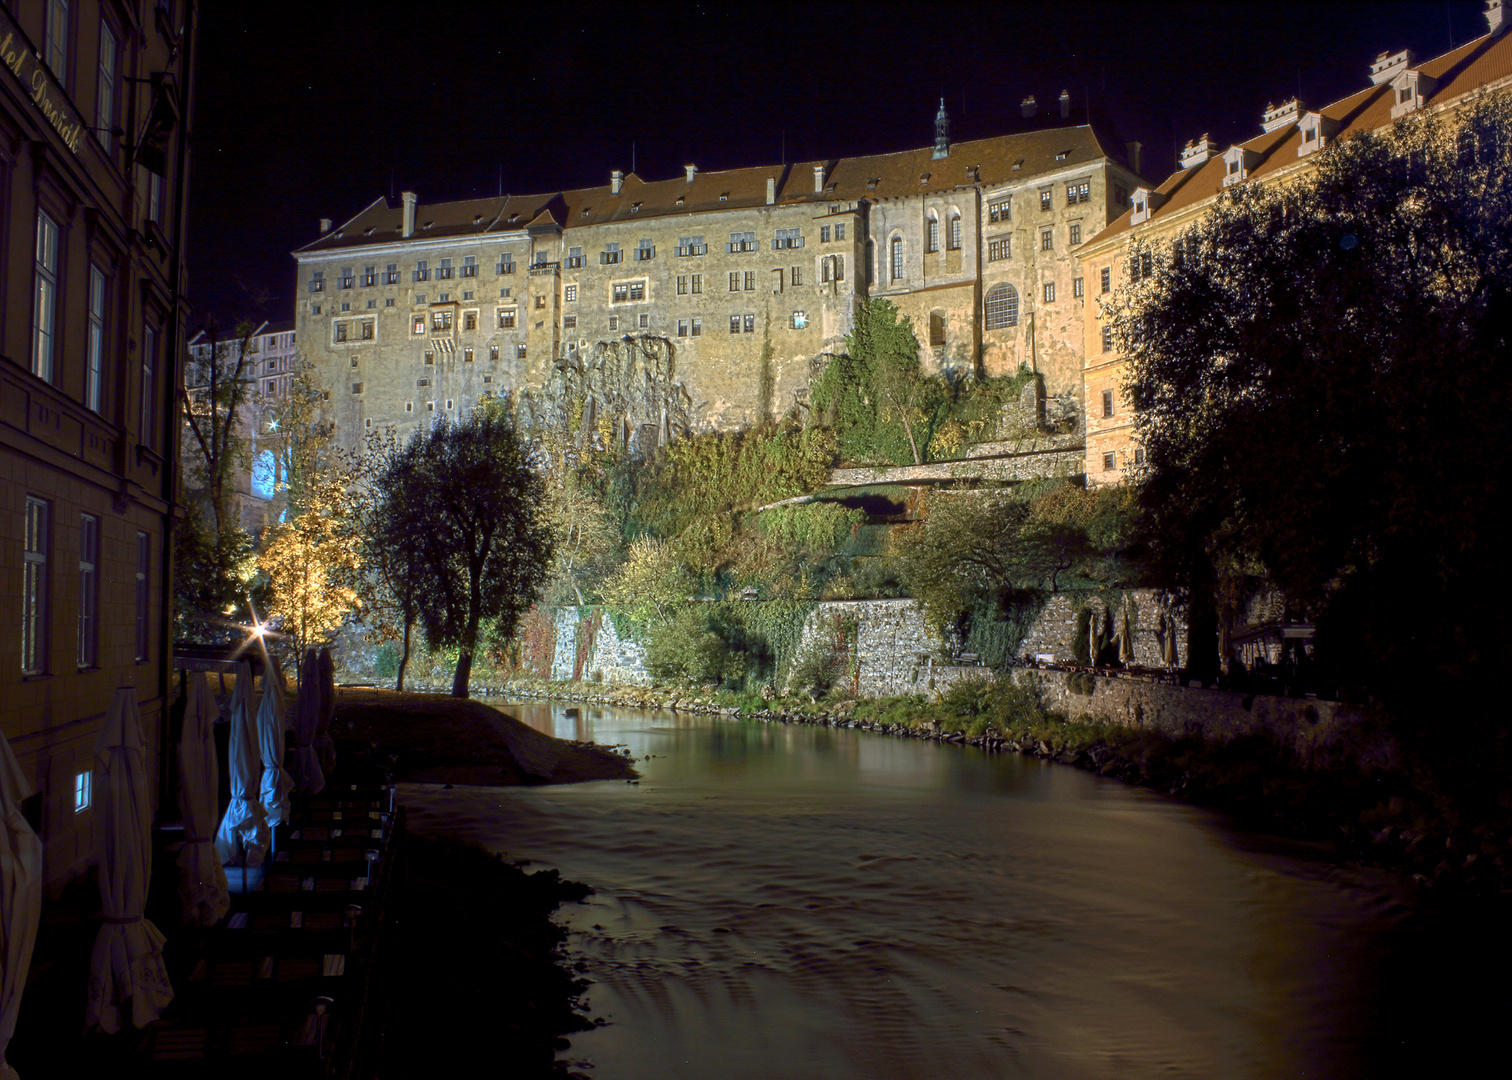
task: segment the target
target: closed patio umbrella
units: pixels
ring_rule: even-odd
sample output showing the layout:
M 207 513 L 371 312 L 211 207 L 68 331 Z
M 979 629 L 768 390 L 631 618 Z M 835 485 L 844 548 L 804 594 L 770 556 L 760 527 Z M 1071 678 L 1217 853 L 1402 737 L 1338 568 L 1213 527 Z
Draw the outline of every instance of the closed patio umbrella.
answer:
M 205 672 L 191 674 L 178 754 L 180 780 L 179 803 L 185 830 L 184 844 L 178 859 L 180 895 L 185 925 L 212 927 L 225 915 L 229 906 L 228 883 L 214 844 L 219 773 L 213 729 L 218 712 Z
M 86 1029 L 112 1033 L 119 1031 L 124 1020 L 139 1028 L 157 1018 L 174 996 L 161 953 L 165 938 L 144 916 L 151 865 L 150 824 L 152 787 L 146 771 L 146 750 L 133 687 L 119 687 L 95 744 L 95 794 L 100 816 L 99 884 L 104 920 L 94 945 L 87 988 Z
M 261 865 L 270 838 L 261 803 L 257 799 L 261 766 L 259 751 L 253 730 L 250 706 L 252 676 L 249 664 L 243 663 L 238 668 L 232 693 L 228 756 L 228 777 L 230 789 L 230 802 L 218 830 L 215 843 L 217 854 L 223 864 L 255 867 Z
M 14 1033 L 21 999 L 26 984 L 40 919 L 42 887 L 42 844 L 20 810 L 20 802 L 32 794 L 7 740 L 0 734 L 0 1080 L 16 1080 L 17 1075 L 4 1060 L 6 1047 Z
M 1125 665 L 1132 664 L 1135 659 L 1133 643 L 1133 632 L 1128 609 L 1126 605 L 1121 614 L 1120 641 L 1120 658 Z
M 319 675 L 319 662 L 316 650 L 308 649 L 300 669 L 300 687 L 295 709 L 294 725 L 295 753 L 294 769 L 296 788 L 301 794 L 314 795 L 324 789 L 325 779 L 315 745 L 323 701 Z
M 273 826 L 285 823 L 290 819 L 290 805 L 289 796 L 295 783 L 283 766 L 284 751 L 286 743 L 285 707 L 279 680 L 270 672 L 264 680 L 264 690 L 258 710 L 256 727 L 262 768 L 259 796 L 268 825 Z

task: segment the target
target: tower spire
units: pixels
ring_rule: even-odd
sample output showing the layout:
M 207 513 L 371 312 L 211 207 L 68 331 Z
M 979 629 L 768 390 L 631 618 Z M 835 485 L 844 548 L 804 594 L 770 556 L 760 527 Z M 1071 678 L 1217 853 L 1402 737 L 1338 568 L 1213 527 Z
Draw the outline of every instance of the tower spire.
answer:
M 943 97 L 940 100 L 940 107 L 935 119 L 935 139 L 932 159 L 938 159 L 948 158 L 950 152 L 949 137 L 949 122 Z

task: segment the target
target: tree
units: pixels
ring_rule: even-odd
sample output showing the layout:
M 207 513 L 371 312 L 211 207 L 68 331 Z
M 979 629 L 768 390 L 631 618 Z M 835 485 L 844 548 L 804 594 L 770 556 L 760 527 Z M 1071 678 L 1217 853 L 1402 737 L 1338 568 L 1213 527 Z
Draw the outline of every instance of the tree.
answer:
M 193 346 L 185 366 L 181 402 L 187 436 L 182 442 L 185 513 L 175 533 L 175 602 L 180 634 L 206 633 L 209 622 L 243 601 L 255 568 L 252 540 L 236 519 L 233 501 L 236 471 L 251 467 L 251 443 L 245 433 L 255 362 L 247 354 L 259 325 L 247 320 L 237 325 L 235 337 L 219 342 L 213 325 L 204 332 L 205 344 Z
M 1460 698 L 1503 665 L 1509 646 L 1502 567 L 1495 548 L 1509 521 L 1500 482 L 1509 465 L 1509 339 L 1512 329 L 1512 115 L 1507 96 L 1476 100 L 1454 116 L 1412 115 L 1385 131 L 1350 138 L 1321 152 L 1314 175 L 1283 186 L 1238 185 L 1224 193 L 1208 216 L 1158 256 L 1155 272 L 1117 298 L 1110 312 L 1116 336 L 1132 360 L 1127 386 L 1148 465 L 1139 489 L 1140 536 L 1160 573 L 1199 610 L 1224 575 L 1260 572 L 1318 617 L 1318 651 L 1347 682 L 1382 699 L 1397 720 L 1423 722 L 1445 713 L 1445 692 Z
M 355 540 L 346 524 L 349 508 L 347 475 L 333 471 L 306 487 L 304 505 L 292 518 L 269 527 L 259 564 L 269 579 L 269 614 L 279 621 L 281 633 L 293 643 L 296 657 L 303 657 L 307 649 L 338 629 L 359 608 L 358 595 L 351 581 L 359 567 Z
M 413 641 L 413 630 L 419 618 L 419 593 L 421 578 L 421 549 L 409 544 L 388 513 L 388 500 L 379 483 L 398 458 L 400 445 L 392 428 L 385 432 L 369 434 L 364 450 L 352 452 L 347 459 L 353 482 L 349 489 L 350 509 L 345 533 L 353 540 L 358 558 L 351 584 L 361 609 L 367 639 L 371 642 L 397 641 L 402 643 L 395 688 L 402 692 Z
M 544 519 L 544 483 L 530 467 L 526 449 L 508 414 L 495 402 L 458 422 L 443 421 L 411 437 L 382 475 L 378 484 L 386 499 L 383 512 L 395 546 L 414 555 L 419 573 L 417 596 L 421 621 L 430 644 L 458 648 L 452 695 L 465 698 L 484 620 L 489 620 L 497 637 L 507 639 L 548 581 L 552 552 L 550 527 Z
M 901 315 L 890 301 L 875 298 L 858 309 L 854 329 L 847 339 L 847 354 L 834 358 L 814 386 L 813 399 L 823 423 L 837 431 L 841 455 L 850 460 L 884 460 L 922 464 L 922 448 L 928 446 L 944 395 L 943 382 L 923 376 L 919 361 L 919 345 L 909 318 Z

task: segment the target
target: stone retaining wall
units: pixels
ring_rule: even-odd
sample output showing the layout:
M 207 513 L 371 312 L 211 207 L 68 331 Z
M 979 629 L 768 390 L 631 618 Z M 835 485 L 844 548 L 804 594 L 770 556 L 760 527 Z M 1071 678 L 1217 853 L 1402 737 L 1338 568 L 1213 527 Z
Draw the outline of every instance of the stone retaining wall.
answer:
M 1083 473 L 1085 453 L 1079 446 L 991 457 L 968 458 L 913 466 L 840 468 L 832 471 L 829 482 L 833 486 L 860 486 L 960 479 L 979 479 L 999 481 L 1018 481 L 1050 477 L 1073 476 Z
M 1172 637 L 1178 667 L 1186 653 L 1186 622 L 1164 608 L 1155 590 L 1135 589 L 1113 594 L 1064 593 L 1052 595 L 1036 618 L 1019 649 L 1019 654 L 1034 657 L 1048 657 L 1054 662 L 1063 663 L 1075 661 L 1081 623 L 1079 614 L 1087 608 L 1109 636 L 1122 633 L 1122 613 L 1125 606 L 1129 608 L 1135 666 L 1166 667 L 1165 651 L 1168 639 Z

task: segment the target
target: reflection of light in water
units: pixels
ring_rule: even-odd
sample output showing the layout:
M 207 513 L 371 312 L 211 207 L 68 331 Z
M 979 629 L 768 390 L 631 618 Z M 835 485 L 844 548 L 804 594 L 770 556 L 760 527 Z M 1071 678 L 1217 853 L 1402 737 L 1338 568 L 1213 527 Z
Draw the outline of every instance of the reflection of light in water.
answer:
M 1273 1077 L 1370 1075 L 1373 954 L 1387 928 L 1359 892 L 1336 885 L 1325 867 L 1238 848 L 1210 816 L 1140 791 L 1040 761 L 848 731 L 581 706 L 578 720 L 557 703 L 504 707 L 539 731 L 626 746 L 637 759 L 642 784 L 606 783 L 544 788 L 406 793 L 414 828 L 445 827 L 595 886 L 590 902 L 563 909 L 573 956 L 589 965 L 591 1011 L 612 1023 L 575 1036 L 568 1058 L 593 1060 L 598 1080 L 651 1076 L 749 1078 L 918 1077 Z

